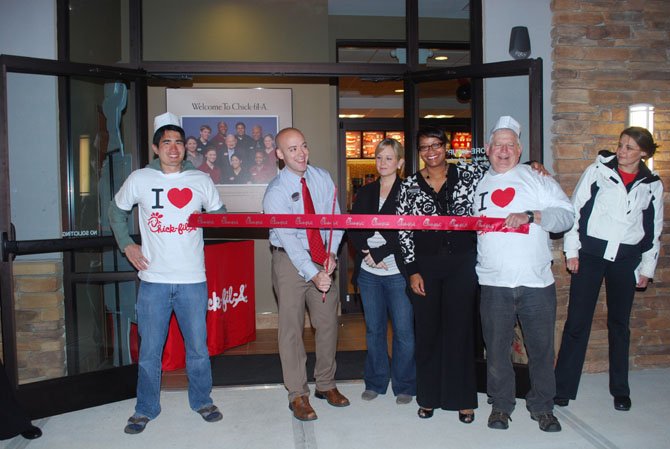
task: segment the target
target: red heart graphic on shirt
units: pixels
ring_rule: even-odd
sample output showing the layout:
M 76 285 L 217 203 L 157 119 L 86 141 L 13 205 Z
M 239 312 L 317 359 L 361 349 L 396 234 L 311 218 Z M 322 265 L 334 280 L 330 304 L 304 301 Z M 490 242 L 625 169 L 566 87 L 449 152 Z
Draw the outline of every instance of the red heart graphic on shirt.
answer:
M 186 188 L 182 189 L 173 188 L 169 190 L 167 195 L 170 202 L 175 206 L 180 209 L 187 205 L 191 201 L 193 194 L 190 188 Z
M 503 190 L 498 189 L 494 191 L 491 196 L 492 202 L 499 207 L 503 208 L 509 204 L 513 199 L 515 195 L 515 190 L 511 187 Z

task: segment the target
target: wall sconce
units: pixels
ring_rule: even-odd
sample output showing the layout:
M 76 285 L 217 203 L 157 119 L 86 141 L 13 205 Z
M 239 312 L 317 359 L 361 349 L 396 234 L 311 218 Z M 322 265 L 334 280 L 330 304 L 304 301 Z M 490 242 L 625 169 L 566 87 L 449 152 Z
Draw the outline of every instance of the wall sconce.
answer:
M 654 128 L 654 106 L 646 103 L 637 103 L 629 106 L 628 110 L 629 114 L 628 119 L 628 126 L 636 126 L 646 128 L 653 136 Z M 646 164 L 650 170 L 653 170 L 653 158 L 647 158 Z
M 406 63 L 406 48 L 398 48 L 390 51 L 390 56 L 398 60 L 399 63 L 404 64 Z M 427 59 L 433 56 L 433 51 L 429 49 L 419 49 L 418 60 L 419 58 L 419 64 L 427 64 Z
M 79 176 L 80 196 L 84 197 L 90 195 L 90 139 L 89 135 L 81 135 L 79 142 Z
M 531 46 L 528 28 L 524 26 L 516 26 L 511 29 L 509 48 L 509 53 L 515 60 L 526 59 L 531 55 Z

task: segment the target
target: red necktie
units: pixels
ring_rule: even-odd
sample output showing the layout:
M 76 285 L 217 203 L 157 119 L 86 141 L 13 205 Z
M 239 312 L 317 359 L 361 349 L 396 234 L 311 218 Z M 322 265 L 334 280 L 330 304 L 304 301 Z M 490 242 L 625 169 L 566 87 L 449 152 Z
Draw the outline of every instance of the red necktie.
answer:
M 319 265 L 323 265 L 328 257 L 321 236 L 319 229 L 311 228 L 307 228 L 306 231 L 312 260 Z M 307 214 L 315 214 L 315 211 L 312 199 L 304 177 L 301 178 L 304 212 Z

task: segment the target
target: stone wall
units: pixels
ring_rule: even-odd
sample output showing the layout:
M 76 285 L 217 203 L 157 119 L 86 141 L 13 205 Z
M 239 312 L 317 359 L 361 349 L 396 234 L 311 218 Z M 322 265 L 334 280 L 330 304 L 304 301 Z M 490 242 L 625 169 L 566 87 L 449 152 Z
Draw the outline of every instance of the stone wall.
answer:
M 16 324 L 16 342 L 17 346 L 19 383 L 26 383 L 64 376 L 66 372 L 65 367 L 65 331 L 62 263 L 58 261 L 28 261 L 13 263 Z
M 557 178 L 567 193 L 571 194 L 582 172 L 594 159 L 600 149 L 614 150 L 620 132 L 626 127 L 628 105 L 636 103 L 650 103 L 655 106 L 654 139 L 661 145 L 654 160 L 655 169 L 665 182 L 665 221 L 661 253 L 653 284 L 644 292 L 637 292 L 631 318 L 631 368 L 670 367 L 670 198 L 667 192 L 670 184 L 670 4 L 667 0 L 552 0 L 552 15 L 553 69 L 551 73 L 553 120 L 545 119 L 545 123 L 551 123 L 555 136 L 552 143 Z M 586 371 L 603 371 L 608 369 L 606 311 L 603 286 L 594 321 L 585 367 Z M 569 280 L 561 252 L 562 240 L 555 243 L 557 263 L 554 268 L 559 300 L 557 339 L 560 337 L 566 314 Z

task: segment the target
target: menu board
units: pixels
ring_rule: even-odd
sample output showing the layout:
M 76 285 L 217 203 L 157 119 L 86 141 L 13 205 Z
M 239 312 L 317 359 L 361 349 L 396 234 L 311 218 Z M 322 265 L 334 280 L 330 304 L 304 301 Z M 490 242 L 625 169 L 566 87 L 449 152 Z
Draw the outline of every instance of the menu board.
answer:
M 404 148 L 404 132 L 402 131 L 387 131 L 386 133 L 386 137 L 394 139 L 400 142 L 403 146 Z
M 472 138 L 471 133 L 467 132 L 454 132 L 451 139 L 451 148 L 453 152 L 455 158 L 462 159 L 471 159 L 471 146 Z
M 346 131 L 346 158 L 361 158 L 361 133 L 357 131 Z
M 386 138 L 392 138 L 398 141 L 404 146 L 404 131 L 346 131 L 345 135 L 346 143 L 345 153 L 347 159 L 370 158 L 375 158 L 374 152 L 379 142 Z
M 363 142 L 362 151 L 363 149 L 362 158 L 375 158 L 375 150 L 377 145 L 380 141 L 384 139 L 384 131 L 363 131 Z

